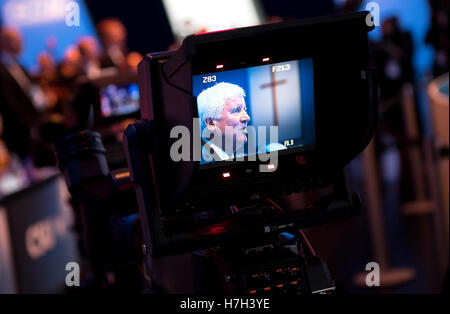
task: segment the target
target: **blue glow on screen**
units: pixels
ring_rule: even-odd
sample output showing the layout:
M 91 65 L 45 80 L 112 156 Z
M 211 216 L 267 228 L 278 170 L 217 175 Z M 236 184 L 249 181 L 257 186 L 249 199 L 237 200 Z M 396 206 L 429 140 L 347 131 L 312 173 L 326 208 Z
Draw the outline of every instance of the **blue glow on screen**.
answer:
M 93 36 L 97 39 L 97 35 L 88 10 L 83 0 L 0 0 L 1 19 L 4 26 L 13 26 L 21 31 L 23 39 L 23 50 L 20 56 L 19 60 L 25 68 L 30 69 L 36 64 L 36 59 L 40 52 L 49 51 L 56 61 L 61 60 L 65 52 L 68 47 L 75 44 L 80 37 L 85 36 Z M 66 15 L 70 13 L 66 9 L 66 4 L 70 2 L 76 2 L 80 8 L 80 25 L 71 27 L 66 25 Z M 52 38 L 56 39 L 56 44 L 54 49 L 49 50 L 47 42 Z

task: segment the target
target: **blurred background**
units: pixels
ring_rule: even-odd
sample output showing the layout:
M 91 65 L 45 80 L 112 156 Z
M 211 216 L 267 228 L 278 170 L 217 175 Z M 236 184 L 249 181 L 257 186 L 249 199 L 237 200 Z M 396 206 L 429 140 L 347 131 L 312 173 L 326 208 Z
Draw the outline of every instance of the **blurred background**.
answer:
M 83 237 L 83 225 L 76 200 L 72 199 L 58 170 L 54 144 L 75 130 L 92 128 L 99 132 L 105 145 L 108 166 L 112 169 L 126 166 L 121 136 L 126 126 L 139 116 L 139 97 L 136 74 L 137 65 L 145 53 L 177 49 L 185 36 L 190 34 L 346 12 L 367 10 L 372 12 L 376 29 L 369 34 L 371 63 L 377 70 L 379 89 L 378 129 L 371 145 L 347 167 L 352 188 L 362 196 L 363 207 L 361 216 L 350 220 L 311 228 L 305 230 L 316 251 L 327 263 L 336 282 L 339 293 L 439 293 L 448 288 L 449 176 L 449 128 L 448 28 L 449 2 L 441 0 L 379 1 L 341 0 L 298 1 L 277 0 L 190 1 L 170 0 L 113 2 L 80 0 L 0 0 L 0 293 L 60 293 L 65 291 L 66 263 L 76 262 L 81 265 L 82 278 L 88 282 L 92 271 Z M 127 280 L 120 281 L 117 273 L 107 271 L 103 282 L 95 287 L 115 287 L 124 291 L 140 290 L 136 273 L 123 271 Z M 366 265 L 369 261 L 379 263 L 382 274 L 382 288 L 368 288 L 365 284 Z M 137 220 L 135 215 L 123 215 L 117 225 Z

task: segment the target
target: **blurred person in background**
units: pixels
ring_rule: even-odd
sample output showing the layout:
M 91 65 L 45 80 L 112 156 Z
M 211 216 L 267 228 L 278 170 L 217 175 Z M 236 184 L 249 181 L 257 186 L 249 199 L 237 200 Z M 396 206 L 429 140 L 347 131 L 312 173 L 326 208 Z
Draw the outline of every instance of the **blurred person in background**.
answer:
M 37 60 L 37 68 L 35 71 L 35 75 L 37 79 L 38 80 L 45 85 L 52 83 L 56 78 L 57 72 L 56 64 L 55 63 L 52 56 L 47 52 L 42 52 L 38 55 Z
M 19 31 L 12 28 L 2 28 L 0 34 L 0 113 L 3 117 L 4 132 L 3 137 L 5 144 L 10 152 L 19 156 L 31 179 L 37 167 L 54 166 L 56 161 L 49 139 L 42 135 L 47 134 L 56 134 L 55 130 L 61 131 L 59 126 L 56 130 L 53 126 L 62 124 L 62 117 L 53 114 L 58 108 L 60 93 L 57 87 L 58 76 L 57 69 L 50 54 L 46 52 L 39 54 L 36 75 L 32 76 L 19 64 L 18 58 L 22 50 L 22 37 Z M 49 126 L 53 127 L 49 131 Z
M 58 102 L 58 92 L 55 85 L 57 80 L 58 73 L 57 68 L 52 56 L 47 52 L 43 52 L 38 55 L 37 62 L 37 66 L 34 77 L 38 84 L 45 94 L 47 102 L 46 105 L 46 111 L 51 109 L 55 107 Z
M 81 63 L 83 74 L 89 78 L 93 78 L 99 76 L 101 71 L 100 68 L 100 55 L 99 50 L 96 39 L 90 36 L 86 36 L 81 38 L 78 42 L 78 47 L 81 59 Z
M 80 52 L 77 46 L 71 46 L 66 49 L 64 54 L 63 59 L 59 66 L 58 73 L 59 71 L 59 80 L 61 84 L 69 84 L 74 82 L 77 77 L 81 75 L 83 71 L 82 66 L 82 57 Z
M 398 24 L 398 19 L 395 17 L 385 19 L 382 23 L 382 38 L 380 42 L 374 43 L 373 48 L 373 55 L 378 71 L 378 78 L 380 90 L 380 127 L 394 134 L 401 134 L 403 130 L 401 106 L 401 92 L 402 86 L 406 83 L 414 83 L 414 71 L 412 62 L 413 52 L 413 44 L 411 36 L 409 32 L 401 30 Z
M 412 62 L 413 50 L 413 44 L 411 36 L 409 32 L 401 30 L 396 17 L 392 17 L 382 21 L 382 40 L 376 45 L 376 61 L 379 66 L 380 81 L 382 97 L 384 99 L 390 98 L 397 93 L 402 85 L 407 82 L 413 82 L 414 78 L 414 74 Z
M 33 102 L 32 91 L 33 87 L 31 79 L 25 69 L 19 64 L 17 59 L 22 50 L 22 38 L 20 32 L 11 28 L 0 28 L 0 113 L 3 117 L 3 139 L 8 149 L 12 152 L 17 154 L 21 159 L 25 159 L 30 152 L 31 130 L 36 126 L 38 119 L 38 112 Z
M 83 67 L 83 59 L 79 48 L 76 44 L 67 48 L 64 53 L 63 59 L 58 67 L 58 78 L 56 83 L 58 87 L 61 110 L 63 116 L 62 120 L 66 130 L 75 126 L 78 122 L 78 118 L 73 104 L 77 97 L 78 93 L 78 88 L 77 79 L 84 74 Z M 60 134 L 62 137 L 64 134 Z
M 435 77 L 448 72 L 449 64 L 448 56 L 449 50 L 448 25 L 449 9 L 449 1 L 429 0 L 432 14 L 431 21 L 431 26 L 427 34 L 426 42 L 432 45 L 435 50 L 433 69 L 433 76 Z
M 60 83 L 60 74 L 52 56 L 49 52 L 45 51 L 38 54 L 37 65 L 35 72 L 35 79 L 46 96 L 46 105 L 44 110 L 40 113 L 39 130 L 39 140 L 33 142 L 32 149 L 34 166 L 39 168 L 56 165 L 56 159 L 53 150 L 53 141 L 57 139 L 65 130 L 63 118 L 64 108 L 63 98 L 64 96 L 64 87 Z
M 106 18 L 99 22 L 97 26 L 97 29 L 101 43 L 103 47 L 103 54 L 100 59 L 101 68 L 115 67 L 120 70 L 135 69 L 143 56 L 136 52 L 129 52 L 127 46 L 127 30 L 120 20 L 116 18 Z
M 83 61 L 82 56 L 78 47 L 74 45 L 67 48 L 64 53 L 63 59 L 58 66 L 58 75 L 56 83 L 59 93 L 59 100 L 62 104 L 63 109 L 67 109 L 69 103 L 71 103 L 76 96 L 76 82 L 79 76 L 83 75 Z

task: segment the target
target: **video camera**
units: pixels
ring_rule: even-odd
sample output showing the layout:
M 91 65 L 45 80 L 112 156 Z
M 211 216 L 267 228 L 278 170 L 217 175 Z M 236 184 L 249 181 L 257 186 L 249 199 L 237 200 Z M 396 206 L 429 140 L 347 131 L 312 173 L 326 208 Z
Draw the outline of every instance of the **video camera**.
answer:
M 70 153 L 72 143 L 79 153 L 76 158 L 65 158 L 66 181 L 81 197 L 94 192 L 96 202 L 90 202 L 91 213 L 107 199 L 109 205 L 120 208 L 118 200 L 130 199 L 129 190 L 130 182 L 134 185 L 142 235 L 141 239 L 144 262 L 144 277 L 167 292 L 272 293 L 325 293 L 334 290 L 334 284 L 324 262 L 317 256 L 300 228 L 327 223 L 356 216 L 360 210 L 360 198 L 350 191 L 344 167 L 367 146 L 375 130 L 377 112 L 373 71 L 368 67 L 368 33 L 372 28 L 365 23 L 369 12 L 354 13 L 187 36 L 179 50 L 147 54 L 138 66 L 138 77 L 141 119 L 128 126 L 123 140 L 129 168 L 115 174 L 105 167 L 104 154 L 97 133 L 78 134 L 76 139 L 67 138 L 59 150 L 60 159 Z M 300 195 L 301 203 L 296 209 L 283 205 L 283 198 L 293 193 Z M 107 239 L 96 232 L 98 241 L 93 241 L 92 251 Z M 96 221 L 106 228 L 106 218 L 97 212 Z
M 153 257 L 175 254 L 213 246 L 259 239 L 273 232 L 278 233 L 355 216 L 360 208 L 358 197 L 350 193 L 343 168 L 367 146 L 374 131 L 376 114 L 368 62 L 368 45 L 367 32 L 371 29 L 366 23 L 367 11 L 331 17 L 325 17 L 188 36 L 178 51 L 148 54 L 139 65 L 139 83 L 141 90 L 141 121 L 129 126 L 125 134 L 129 165 L 136 189 L 146 243 Z M 238 156 L 220 161 L 206 162 L 194 142 L 201 142 L 200 125 L 194 118 L 205 117 L 199 110 L 198 94 L 222 83 L 237 85 L 245 90 L 248 122 L 257 127 L 273 125 L 278 127 L 279 142 L 269 144 L 276 147 L 274 151 L 253 150 L 258 156 L 251 161 L 251 146 L 244 149 L 240 161 Z M 220 222 L 214 218 L 203 218 L 202 213 L 229 206 L 240 207 L 289 193 L 328 188 L 330 193 L 317 199 L 311 206 L 282 212 L 258 213 L 246 211 L 234 214 Z M 180 131 L 187 129 L 193 148 L 186 153 L 178 145 Z M 266 157 L 275 151 L 278 155 L 277 166 Z M 175 150 L 186 158 L 173 159 Z M 209 99 L 220 98 L 221 91 L 217 91 Z
M 368 11 L 350 14 L 192 35 L 187 37 L 178 51 L 147 54 L 138 67 L 141 98 L 141 120 L 128 126 L 124 139 L 131 176 L 136 192 L 144 239 L 143 251 L 148 257 L 149 274 L 154 282 L 169 292 L 202 292 L 257 293 L 262 292 L 327 293 L 335 289 L 324 261 L 316 256 L 300 228 L 327 223 L 356 216 L 360 209 L 360 197 L 350 192 L 344 167 L 367 146 L 375 130 L 377 112 L 372 71 L 368 63 L 368 33 L 371 29 L 366 22 Z M 187 264 L 202 265 L 190 281 L 203 283 L 188 287 L 178 284 Z M 293 192 L 304 196 L 301 208 L 283 208 L 278 204 L 282 197 Z M 204 259 L 214 261 L 214 267 L 208 266 Z M 218 280 L 213 284 L 207 282 L 212 276 Z M 195 253 L 207 248 L 207 255 Z

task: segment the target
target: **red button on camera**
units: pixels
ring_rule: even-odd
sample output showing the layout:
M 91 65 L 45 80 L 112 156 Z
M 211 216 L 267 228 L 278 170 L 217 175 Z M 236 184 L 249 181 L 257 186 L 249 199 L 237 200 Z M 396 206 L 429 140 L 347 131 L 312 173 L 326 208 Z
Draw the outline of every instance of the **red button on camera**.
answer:
M 299 165 L 303 165 L 307 163 L 306 158 L 304 155 L 297 155 L 296 158 L 296 163 Z

